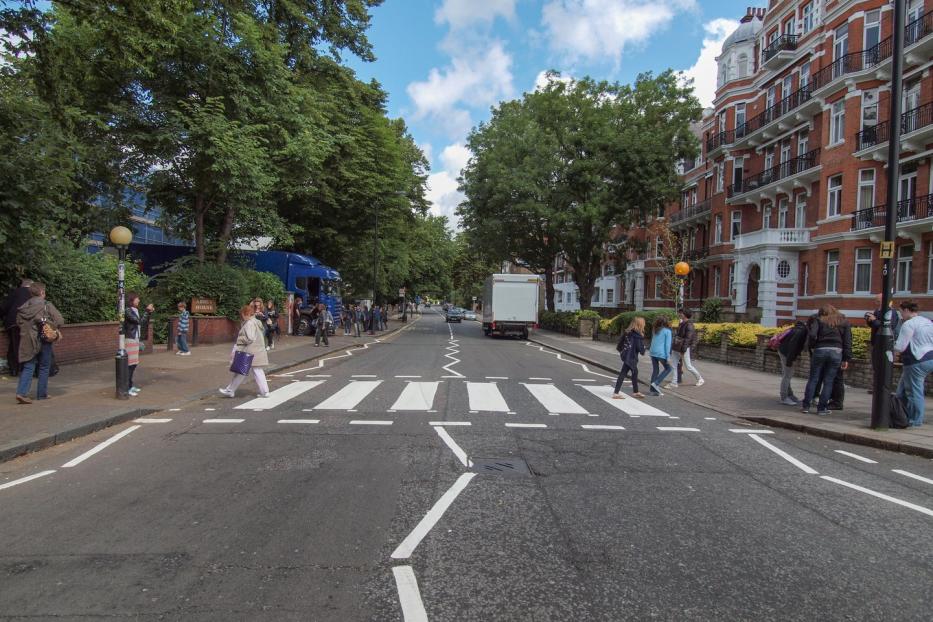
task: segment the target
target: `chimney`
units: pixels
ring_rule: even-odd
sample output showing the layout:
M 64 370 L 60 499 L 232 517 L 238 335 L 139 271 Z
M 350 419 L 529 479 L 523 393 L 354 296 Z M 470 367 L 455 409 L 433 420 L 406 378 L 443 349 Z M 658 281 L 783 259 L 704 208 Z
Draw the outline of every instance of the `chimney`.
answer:
M 740 23 L 746 23 L 751 21 L 754 17 L 755 11 L 755 7 L 746 7 L 746 14 L 740 21 Z

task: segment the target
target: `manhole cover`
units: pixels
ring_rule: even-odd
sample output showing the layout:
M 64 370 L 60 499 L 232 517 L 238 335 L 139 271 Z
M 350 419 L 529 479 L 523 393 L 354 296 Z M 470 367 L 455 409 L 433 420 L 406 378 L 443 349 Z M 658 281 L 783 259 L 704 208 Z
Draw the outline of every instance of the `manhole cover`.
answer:
M 519 458 L 511 457 L 506 458 L 471 458 L 473 464 L 470 470 L 477 473 L 484 474 L 514 476 L 527 476 L 531 475 L 530 471 L 525 461 Z

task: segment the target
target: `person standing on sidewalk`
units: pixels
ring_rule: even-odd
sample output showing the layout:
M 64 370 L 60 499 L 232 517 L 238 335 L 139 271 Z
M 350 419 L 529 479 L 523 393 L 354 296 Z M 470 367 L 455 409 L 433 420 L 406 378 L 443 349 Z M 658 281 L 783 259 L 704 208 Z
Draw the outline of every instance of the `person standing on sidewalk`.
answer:
M 835 379 L 839 370 L 847 369 L 852 356 L 852 342 L 851 329 L 845 317 L 833 306 L 828 304 L 822 306 L 816 316 L 811 317 L 808 326 L 809 336 L 808 340 L 811 351 L 811 361 L 810 372 L 800 412 L 808 414 L 814 397 L 818 397 L 817 416 L 829 416 L 829 404 Z M 816 389 L 818 384 L 823 384 L 820 393 L 816 396 Z
M 314 319 L 315 331 L 315 347 L 319 347 L 322 337 L 325 346 L 329 346 L 328 333 L 328 329 L 333 323 L 333 317 L 329 310 L 323 303 L 318 303 L 317 314 Z
M 252 354 L 253 358 L 250 369 L 254 376 L 259 392 L 258 397 L 269 397 L 269 388 L 263 368 L 269 365 L 269 361 L 264 338 L 265 328 L 261 321 L 256 318 L 255 307 L 251 302 L 240 309 L 241 326 L 231 354 L 231 362 L 235 351 L 240 351 Z M 233 373 L 227 387 L 219 389 L 220 394 L 230 398 L 234 397 L 237 389 L 247 377 L 243 374 Z
M 46 338 L 42 327 L 47 324 L 54 333 L 65 323 L 60 313 L 46 298 L 45 286 L 41 283 L 34 282 L 28 287 L 32 297 L 18 308 L 17 319 L 20 335 L 18 358 L 22 365 L 16 393 L 16 401 L 21 404 L 31 404 L 29 396 L 34 372 L 38 366 L 37 400 L 48 399 L 47 388 L 53 353 L 53 342 Z
M 361 334 L 364 321 L 364 314 L 361 305 L 356 304 L 353 308 L 354 326 L 354 336 L 358 338 L 361 337 Z
M 303 298 L 297 295 L 294 300 L 294 305 L 291 314 L 293 322 L 292 332 L 294 336 L 300 336 L 301 332 L 300 333 L 301 318 L 302 316 L 301 311 L 303 304 Z
M 691 352 L 695 352 L 698 344 L 698 335 L 692 320 L 692 313 L 686 309 L 681 309 L 678 313 L 680 321 L 673 341 L 672 352 L 672 366 L 676 369 L 683 361 L 683 369 L 694 375 L 697 387 L 702 386 L 705 382 L 700 373 L 693 365 L 691 361 Z M 670 389 L 679 387 L 676 375 L 674 380 L 667 385 Z
M 876 306 L 876 310 L 865 314 L 865 319 L 866 323 L 870 328 L 871 364 L 874 375 L 878 374 L 882 368 L 882 362 L 884 358 L 883 345 L 879 338 L 879 333 L 883 324 L 881 307 L 882 301 L 882 294 L 877 294 L 874 299 Z M 891 326 L 892 334 L 897 335 L 899 320 L 898 314 L 894 310 L 894 302 L 891 300 L 888 316 Z M 872 393 L 874 388 L 869 388 L 867 393 Z
M 621 391 L 622 385 L 625 378 L 630 374 L 633 387 L 633 396 L 643 399 L 644 395 L 639 391 L 638 382 L 638 357 L 645 353 L 644 337 L 645 321 L 643 317 L 634 317 L 628 328 L 623 334 L 617 346 L 622 362 L 622 366 L 616 382 L 612 399 L 625 399 Z
M 190 314 L 186 307 L 186 303 L 183 301 L 178 303 L 177 307 L 179 314 L 177 328 L 178 332 L 176 338 L 177 347 L 178 349 L 177 354 L 183 356 L 189 356 L 190 352 L 187 341 L 188 337 L 190 318 Z
M 659 387 L 673 368 L 668 361 L 671 353 L 672 341 L 672 332 L 670 328 L 670 323 L 666 316 L 661 315 L 655 320 L 649 353 L 651 358 L 652 368 L 652 374 L 650 382 L 650 394 L 656 396 L 662 395 Z M 663 365 L 663 372 L 659 370 Z
M 781 364 L 782 376 L 780 387 L 780 394 L 781 404 L 795 406 L 799 404 L 799 399 L 795 396 L 791 386 L 796 360 L 807 346 L 809 335 L 806 323 L 798 320 L 795 324 L 780 341 L 778 348 L 778 352 Z
M 265 317 L 265 337 L 268 349 L 274 349 L 275 345 L 275 338 L 280 332 L 278 320 L 279 316 L 274 299 L 270 299 L 266 302 Z
M 20 343 L 20 330 L 16 320 L 19 308 L 33 297 L 30 288 L 33 282 L 29 279 L 23 279 L 18 287 L 12 290 L 0 305 L 0 312 L 8 338 L 8 349 L 7 362 L 11 376 L 18 376 L 20 367 L 19 349 Z
M 125 342 L 129 372 L 129 395 L 134 397 L 138 395 L 141 390 L 134 383 L 134 375 L 140 361 L 140 353 L 144 346 L 144 341 L 148 334 L 148 326 L 151 313 L 155 310 L 152 304 L 147 305 L 143 313 L 139 311 L 140 298 L 136 293 L 132 293 L 127 296 L 128 305 L 125 312 L 124 326 Z
M 344 336 L 350 336 L 351 334 L 352 323 L 351 318 L 351 309 L 350 305 L 344 305 L 341 310 L 341 316 L 340 320 L 344 330 Z
M 903 365 L 901 378 L 896 391 L 897 396 L 906 400 L 908 408 L 908 420 L 911 426 L 921 426 L 924 420 L 925 410 L 924 383 L 926 378 L 933 370 L 933 322 L 929 319 L 919 315 L 919 306 L 914 300 L 908 300 L 899 304 L 903 321 L 898 338 L 893 349 L 900 354 Z

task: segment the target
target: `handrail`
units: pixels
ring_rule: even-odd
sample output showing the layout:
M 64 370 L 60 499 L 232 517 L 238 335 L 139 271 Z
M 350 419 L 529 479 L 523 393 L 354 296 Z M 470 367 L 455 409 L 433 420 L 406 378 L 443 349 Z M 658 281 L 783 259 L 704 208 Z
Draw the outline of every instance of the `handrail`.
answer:
M 933 217 L 933 193 L 922 196 L 917 196 L 897 202 L 897 223 Z M 857 211 L 852 214 L 852 221 L 851 230 L 861 230 L 885 226 L 887 221 L 887 205 L 879 205 Z
M 901 131 L 902 135 L 914 132 L 933 123 L 933 102 L 929 102 L 901 114 Z M 857 144 L 856 150 L 859 151 L 889 141 L 889 121 L 884 121 L 874 126 L 867 127 L 855 135 Z
M 889 36 L 874 46 L 866 50 L 847 54 L 837 59 L 830 64 L 813 74 L 811 84 L 813 90 L 817 90 L 825 86 L 834 80 L 848 74 L 869 69 L 879 64 L 891 56 L 892 52 L 892 37 Z
M 691 206 L 682 209 L 670 215 L 670 222 L 673 224 L 681 221 L 701 214 L 706 211 L 710 211 L 711 207 L 711 199 L 706 199 L 706 200 Z
M 730 199 L 733 195 L 743 194 L 812 168 L 818 164 L 820 149 L 817 148 L 807 153 L 764 170 L 757 174 L 743 179 L 741 183 L 730 185 L 727 189 L 727 195 Z
M 805 85 L 757 115 L 748 120 L 741 126 L 735 129 L 736 137 L 741 138 L 777 120 L 800 106 L 812 97 L 812 85 Z
M 708 153 L 722 146 L 729 145 L 735 142 L 736 132 L 735 130 L 724 130 L 713 134 L 706 140 L 706 151 Z
M 797 43 L 799 39 L 799 35 L 783 34 L 776 39 L 766 48 L 762 52 L 762 63 L 764 64 L 781 51 L 792 51 L 797 49 Z
M 933 10 L 930 10 L 915 20 L 905 26 L 905 47 L 912 45 L 933 32 Z

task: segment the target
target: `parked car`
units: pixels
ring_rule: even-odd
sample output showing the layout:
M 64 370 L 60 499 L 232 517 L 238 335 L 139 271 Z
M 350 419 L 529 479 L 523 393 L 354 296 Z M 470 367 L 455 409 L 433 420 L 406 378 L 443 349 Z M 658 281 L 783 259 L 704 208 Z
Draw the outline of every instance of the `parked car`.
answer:
M 475 312 L 467 310 L 468 311 L 465 311 L 463 315 L 464 319 L 472 321 L 476 321 L 477 320 L 477 316 Z
M 463 316 L 463 310 L 456 307 L 449 307 L 446 312 L 446 316 L 445 318 L 447 322 L 455 322 L 459 323 L 462 322 Z

